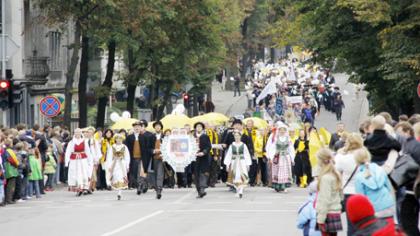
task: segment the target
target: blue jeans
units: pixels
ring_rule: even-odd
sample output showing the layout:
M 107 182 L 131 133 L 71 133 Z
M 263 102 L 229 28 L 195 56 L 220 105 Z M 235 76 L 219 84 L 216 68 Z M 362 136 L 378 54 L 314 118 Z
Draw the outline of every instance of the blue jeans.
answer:
M 27 197 L 28 189 L 28 183 L 29 185 L 28 179 L 27 177 L 23 177 L 21 180 L 21 198 L 24 199 Z
M 39 182 L 38 180 L 30 180 L 29 183 L 28 187 L 28 191 L 27 196 L 32 197 L 34 190 L 35 190 L 36 197 L 39 198 L 41 197 L 40 193 L 40 189 Z
M 4 191 L 4 185 L 3 180 L 0 180 L 0 204 L 3 203 L 5 195 L 3 194 L 5 194 Z

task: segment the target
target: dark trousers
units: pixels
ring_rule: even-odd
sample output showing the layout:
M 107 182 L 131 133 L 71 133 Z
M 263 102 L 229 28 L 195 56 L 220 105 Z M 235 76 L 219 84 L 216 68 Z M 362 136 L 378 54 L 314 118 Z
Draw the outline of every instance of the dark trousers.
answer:
M 264 186 L 266 186 L 268 183 L 267 179 L 268 175 L 267 170 L 267 163 L 265 158 L 258 158 L 257 160 L 258 164 L 257 169 L 257 175 L 259 171 L 260 172 L 261 178 L 261 180 Z
M 347 234 L 348 236 L 352 236 L 355 233 L 356 229 L 353 225 L 348 216 L 346 217 L 347 219 Z M 344 207 L 346 207 L 347 203 L 347 200 L 353 195 L 349 194 L 345 194 L 344 197 Z M 344 209 L 346 211 L 347 213 L 346 209 Z
M 336 109 L 336 115 L 337 121 L 341 121 L 342 114 L 342 110 Z
M 208 178 L 209 174 L 207 173 L 197 172 L 196 171 L 194 180 L 195 180 L 196 189 L 199 194 L 204 192 L 207 187 Z
M 401 224 L 404 231 L 408 236 L 416 236 L 420 235 L 420 232 L 418 227 L 419 219 L 419 204 L 418 200 L 413 196 L 415 195 L 407 194 L 406 194 L 404 199 L 401 204 Z
M 177 180 L 177 184 L 180 189 L 181 187 L 184 188 L 186 187 L 186 182 L 185 171 L 184 173 L 180 172 L 176 172 Z
M 21 198 L 26 199 L 27 193 L 28 183 L 28 179 L 27 177 L 23 177 L 21 181 L 21 186 L 20 191 L 21 189 L 20 193 Z
M 14 190 L 13 200 L 18 200 L 22 198 L 21 194 L 22 184 L 22 179 L 20 175 L 16 177 L 15 192 Z
M 102 190 L 107 189 L 106 174 L 105 170 L 103 170 L 102 165 L 103 164 L 99 164 L 97 172 L 97 180 L 96 187 L 98 190 Z
M 218 178 L 220 167 L 218 160 L 216 160 L 213 158 L 211 158 L 210 163 L 209 183 L 210 186 L 214 187 L 218 180 Z
M 7 203 L 9 203 L 13 201 L 14 193 L 15 193 L 16 181 L 16 177 L 12 177 L 8 179 L 7 178 L 6 193 L 6 197 L 5 199 Z
M 164 169 L 162 160 L 159 160 L 153 159 L 153 170 L 149 170 L 148 174 L 149 182 L 154 188 L 156 190 L 161 190 L 163 186 L 164 176 Z
M 48 188 L 52 188 L 52 186 L 54 174 L 47 174 L 47 179 L 46 186 L 44 187 Z
M 256 180 L 258 171 L 258 164 L 257 160 L 253 159 L 248 173 L 249 177 L 249 183 L 252 187 L 253 186 L 256 184 Z
M 139 169 L 141 161 L 141 159 L 132 159 L 130 160 L 129 169 L 129 175 L 128 173 L 129 184 L 128 184 L 130 188 L 137 188 L 139 184 Z
M 239 85 L 235 85 L 234 88 L 234 96 L 236 96 L 237 92 L 240 97 L 241 95 L 240 89 Z

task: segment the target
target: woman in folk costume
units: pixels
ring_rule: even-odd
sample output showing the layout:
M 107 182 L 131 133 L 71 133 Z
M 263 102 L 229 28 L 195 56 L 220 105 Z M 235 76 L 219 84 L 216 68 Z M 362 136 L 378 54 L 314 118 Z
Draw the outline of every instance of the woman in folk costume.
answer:
M 101 150 L 102 156 L 99 161 L 98 172 L 98 183 L 97 188 L 101 190 L 105 190 L 106 189 L 111 190 L 111 185 L 109 179 L 109 174 L 107 170 L 106 164 L 108 152 L 110 152 L 112 146 L 115 142 L 113 137 L 115 133 L 110 129 L 106 129 L 103 135 L 103 138 L 101 142 Z
M 292 165 L 294 162 L 295 151 L 292 142 L 289 137 L 287 131 L 287 127 L 284 123 L 280 122 L 277 125 L 277 129 L 274 130 L 270 136 L 266 146 L 266 150 L 267 156 L 270 160 L 272 164 L 271 174 L 272 178 L 272 187 L 278 192 L 286 192 L 286 187 L 291 184 L 292 180 Z
M 307 138 L 305 131 L 303 129 L 299 130 L 299 137 L 294 143 L 294 147 L 296 151 L 296 155 L 294 161 L 295 165 L 294 166 L 294 174 L 295 174 L 297 178 L 296 182 L 299 187 L 304 188 L 311 182 L 311 165 L 309 159 L 309 141 Z
M 241 138 L 242 134 L 238 131 L 234 131 L 233 133 L 235 140 L 229 147 L 224 160 L 224 163 L 227 167 L 229 171 L 232 176 L 232 183 L 227 184 L 233 186 L 236 190 L 238 198 L 242 198 L 243 192 L 244 187 L 248 184 L 249 179 L 248 172 L 249 167 L 252 163 L 251 156 L 246 145 L 242 141 L 241 143 Z
M 93 158 L 91 153 L 89 147 L 88 141 L 83 138 L 82 131 L 81 129 L 76 129 L 72 140 L 68 144 L 65 155 L 65 166 L 68 167 L 68 180 L 69 190 L 77 192 L 77 196 L 81 196 L 83 193 L 87 194 L 89 187 L 90 173 L 90 168 L 93 168 Z
M 118 190 L 118 194 L 117 197 L 120 201 L 122 194 L 122 189 L 128 189 L 128 179 L 127 175 L 129 167 L 130 159 L 130 154 L 127 146 L 123 144 L 124 138 L 121 134 L 114 135 L 115 144 L 112 145 L 110 149 L 107 153 L 107 158 L 106 162 L 107 170 L 110 176 L 110 182 L 112 189 Z

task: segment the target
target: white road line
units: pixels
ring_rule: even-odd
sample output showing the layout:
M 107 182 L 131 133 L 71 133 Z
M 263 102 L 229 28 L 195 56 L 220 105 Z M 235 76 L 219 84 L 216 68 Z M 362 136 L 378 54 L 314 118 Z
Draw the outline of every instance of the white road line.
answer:
M 204 202 L 204 204 L 208 205 L 217 204 L 231 204 L 234 202 Z
M 261 205 L 271 205 L 274 203 L 272 202 L 260 202 L 252 201 L 250 202 L 246 202 L 246 204 L 250 204 Z
M 163 213 L 165 211 L 161 210 L 153 213 L 144 217 L 138 219 L 120 227 L 112 231 L 103 234 L 100 236 L 110 236 L 116 234 L 129 228 L 132 227 L 137 224 L 147 220 Z
M 186 199 L 192 195 L 192 192 L 189 192 L 183 196 L 175 201 L 171 203 L 176 204 L 180 204 Z
M 282 210 L 240 210 L 220 209 L 196 209 L 194 210 L 168 210 L 165 212 L 172 213 L 193 213 L 212 212 L 232 213 L 283 213 L 296 212 L 296 210 L 286 210 L 288 209 Z

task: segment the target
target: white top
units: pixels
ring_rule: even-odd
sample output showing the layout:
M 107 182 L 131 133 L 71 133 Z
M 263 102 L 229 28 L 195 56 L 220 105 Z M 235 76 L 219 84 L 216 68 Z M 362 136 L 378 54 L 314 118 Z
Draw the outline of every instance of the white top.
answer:
M 357 165 L 354 156 L 352 152 L 345 154 L 341 153 L 337 153 L 335 157 L 335 166 L 338 172 L 342 174 L 342 183 L 343 187 L 348 181 L 351 175 L 355 169 Z M 356 194 L 355 187 L 355 176 L 354 174 L 352 178 L 350 181 L 347 185 L 343 190 L 344 195 L 345 194 Z

